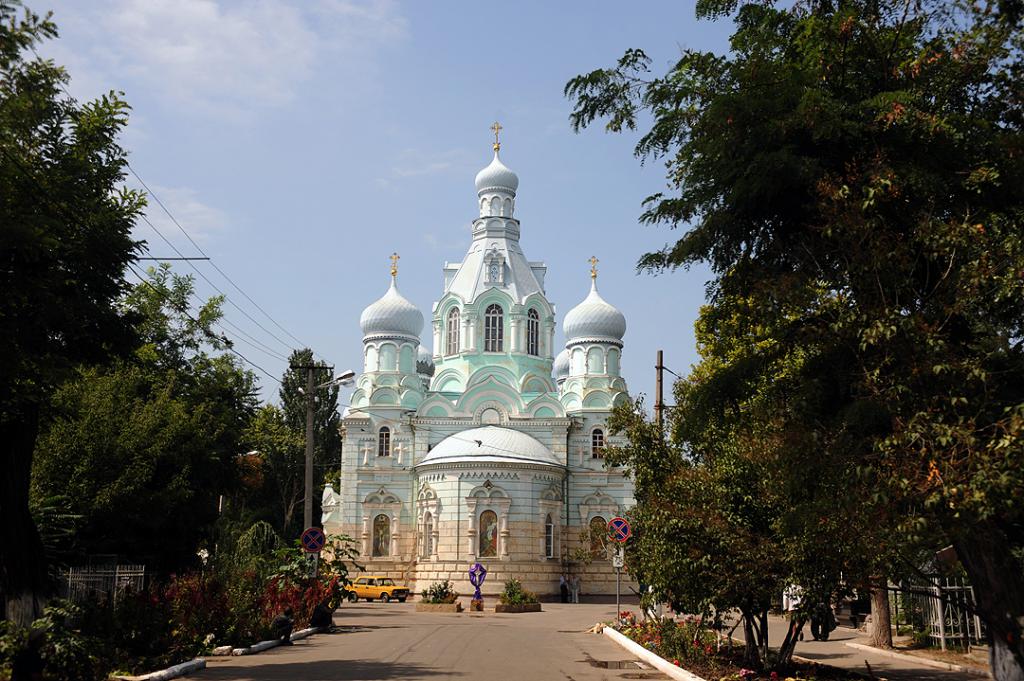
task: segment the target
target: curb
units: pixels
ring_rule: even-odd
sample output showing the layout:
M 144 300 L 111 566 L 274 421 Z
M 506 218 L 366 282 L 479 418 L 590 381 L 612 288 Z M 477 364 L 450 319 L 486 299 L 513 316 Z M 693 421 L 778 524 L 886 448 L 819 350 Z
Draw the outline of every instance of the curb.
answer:
M 281 639 L 273 639 L 260 642 L 244 648 L 236 648 L 230 651 L 230 655 L 235 656 L 240 656 L 254 654 L 282 645 Z M 320 629 L 310 627 L 294 633 L 290 636 L 290 641 L 300 640 L 320 631 Z
M 991 678 L 989 673 L 978 668 L 933 660 L 929 658 L 921 657 L 878 648 L 869 645 L 852 642 L 844 642 L 845 646 L 896 659 L 910 663 L 914 663 L 939 669 L 964 673 L 984 678 Z
M 630 653 L 677 681 L 706 681 L 706 680 L 671 663 L 643 647 L 609 626 L 603 626 L 602 633 Z
M 118 679 L 130 679 L 133 681 L 164 681 L 177 678 L 206 668 L 206 660 L 201 658 L 197 658 L 190 661 L 172 666 L 165 669 L 137 676 L 125 677 L 127 676 L 112 677 Z

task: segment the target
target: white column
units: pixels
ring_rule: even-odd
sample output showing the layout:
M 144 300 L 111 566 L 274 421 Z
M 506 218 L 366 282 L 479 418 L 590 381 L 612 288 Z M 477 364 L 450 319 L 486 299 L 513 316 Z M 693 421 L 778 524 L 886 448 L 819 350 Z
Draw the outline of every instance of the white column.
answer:
M 476 559 L 476 551 L 477 521 L 475 509 L 475 503 L 468 505 L 469 526 L 467 532 L 467 557 L 471 560 Z
M 510 350 L 514 353 L 521 352 L 520 333 L 520 329 L 521 325 L 519 317 L 515 317 L 510 320 L 510 331 L 511 337 Z
M 361 538 L 361 555 L 365 557 L 370 557 L 370 520 L 369 516 L 363 516 L 363 526 Z
M 461 320 L 460 347 L 460 351 L 464 352 L 470 350 L 470 320 L 468 314 L 463 313 Z
M 369 466 L 371 459 L 372 447 L 368 442 L 364 446 L 363 458 L 362 462 L 363 466 Z
M 391 537 L 390 556 L 396 559 L 400 558 L 399 550 L 400 518 L 399 514 L 391 515 Z
M 442 354 L 441 337 L 441 321 L 436 319 L 433 323 L 433 354 L 436 355 Z
M 403 460 L 404 446 L 402 442 L 398 442 L 395 446 L 396 461 L 396 465 L 401 466 L 403 465 Z
M 499 545 L 499 557 L 502 559 L 508 559 L 508 543 L 510 532 L 508 528 L 508 523 L 507 518 L 508 512 L 507 509 L 501 514 L 500 520 Z

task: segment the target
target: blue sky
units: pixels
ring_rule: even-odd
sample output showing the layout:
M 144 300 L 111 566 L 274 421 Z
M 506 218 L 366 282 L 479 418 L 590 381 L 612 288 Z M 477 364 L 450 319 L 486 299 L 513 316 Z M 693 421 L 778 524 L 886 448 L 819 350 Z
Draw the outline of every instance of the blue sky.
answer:
M 655 350 L 665 349 L 666 365 L 683 374 L 696 359 L 692 326 L 704 297 L 705 269 L 659 275 L 635 274 L 636 259 L 678 236 L 669 230 L 637 225 L 642 198 L 665 187 L 663 167 L 655 163 L 642 167 L 632 154 L 637 134 L 609 135 L 599 126 L 577 135 L 570 130 L 564 84 L 575 75 L 614 63 L 627 47 L 645 48 L 660 72 L 685 48 L 725 51 L 730 23 L 696 21 L 692 2 L 549 2 L 491 3 L 324 0 L 294 3 L 196 0 L 28 2 L 35 11 L 52 8 L 62 37 L 40 51 L 69 67 L 73 95 L 87 99 L 111 89 L 123 91 L 134 111 L 123 141 L 135 169 L 215 263 L 284 328 L 338 367 L 361 369 L 360 311 L 388 288 L 388 254 L 401 253 L 399 287 L 430 319 L 430 304 L 441 295 L 443 261 L 460 261 L 469 243 L 469 225 L 475 214 L 474 175 L 490 161 L 491 122 L 502 123 L 502 160 L 521 177 L 517 208 L 526 256 L 548 263 L 547 293 L 561 319 L 589 291 L 588 257 L 600 258 L 600 290 L 628 319 L 622 370 L 633 394 L 653 395 Z M 208 264 L 196 263 L 208 277 L 284 343 L 274 339 L 230 304 L 224 308 L 229 321 L 283 356 L 297 343 L 261 314 Z M 198 253 L 154 203 L 149 218 L 184 254 Z M 280 376 L 287 363 L 239 339 L 238 350 L 271 373 Z M 138 230 L 157 256 L 174 254 L 144 223 Z M 276 400 L 277 383 L 261 376 L 264 397 Z M 196 288 L 204 298 L 215 291 L 200 278 Z

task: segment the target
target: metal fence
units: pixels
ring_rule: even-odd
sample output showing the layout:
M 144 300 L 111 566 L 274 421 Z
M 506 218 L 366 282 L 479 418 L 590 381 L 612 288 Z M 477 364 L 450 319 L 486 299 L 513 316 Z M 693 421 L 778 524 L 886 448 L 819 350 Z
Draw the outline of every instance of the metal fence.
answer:
M 89 600 L 111 601 L 115 603 L 124 593 L 141 591 L 145 585 L 145 565 L 108 565 L 106 566 L 94 566 L 74 567 L 61 570 L 59 583 L 60 595 L 74 602 L 79 603 Z
M 890 601 L 894 621 L 898 627 L 909 626 L 918 637 L 927 638 L 931 645 L 936 645 L 944 650 L 951 646 L 966 649 L 986 642 L 986 633 L 983 623 L 976 613 L 974 589 L 964 578 L 932 576 L 927 579 L 905 581 L 898 585 L 889 585 Z

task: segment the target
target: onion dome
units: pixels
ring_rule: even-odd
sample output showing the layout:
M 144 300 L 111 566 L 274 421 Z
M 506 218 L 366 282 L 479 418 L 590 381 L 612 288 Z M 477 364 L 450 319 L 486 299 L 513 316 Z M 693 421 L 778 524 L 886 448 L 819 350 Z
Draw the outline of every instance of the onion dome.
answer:
M 479 195 L 489 191 L 505 192 L 515 195 L 519 183 L 518 176 L 501 162 L 498 152 L 496 149 L 491 163 L 477 174 L 475 181 L 476 189 Z
M 418 348 L 416 363 L 417 374 L 432 377 L 435 372 L 435 366 L 432 353 L 421 344 Z
M 591 291 L 585 300 L 568 312 L 564 319 L 563 330 L 568 343 L 578 340 L 586 340 L 610 342 L 620 346 L 626 331 L 626 322 L 623 314 L 616 308 L 605 301 L 596 290 L 596 277 L 592 282 Z
M 556 357 L 553 364 L 553 371 L 556 381 L 564 380 L 568 376 L 570 369 L 570 355 L 568 349 L 563 349 Z
M 364 337 L 373 336 L 400 336 L 418 338 L 424 326 L 424 318 L 419 309 L 399 293 L 393 276 L 392 281 L 388 291 L 385 295 L 363 310 L 360 319 L 360 324 Z

